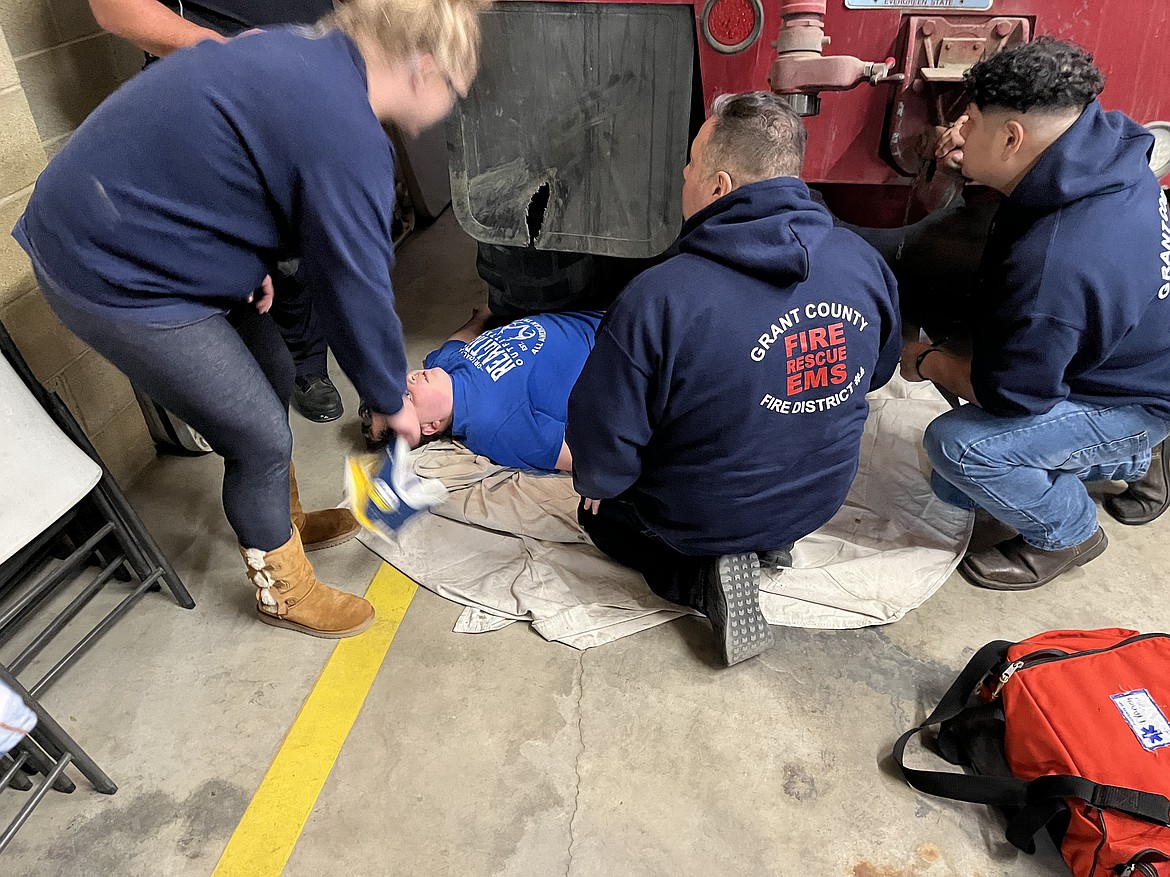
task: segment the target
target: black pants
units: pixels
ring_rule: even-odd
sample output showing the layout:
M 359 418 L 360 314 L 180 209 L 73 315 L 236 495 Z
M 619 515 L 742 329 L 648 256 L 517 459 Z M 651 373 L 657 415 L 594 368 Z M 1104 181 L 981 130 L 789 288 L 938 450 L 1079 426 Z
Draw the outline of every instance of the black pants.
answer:
M 658 536 L 646 523 L 633 502 L 621 497 L 602 501 L 597 514 L 585 511 L 583 501 L 578 510 L 578 520 L 598 549 L 620 563 L 636 570 L 644 576 L 653 593 L 669 601 L 704 612 L 704 577 L 713 574 L 717 558 L 713 556 L 693 556 L 680 553 Z
M 654 593 L 666 600 L 705 612 L 705 582 L 716 575 L 717 555 L 694 556 L 680 553 L 654 532 L 627 494 L 617 498 L 601 501 L 597 515 L 585 510 L 583 500 L 578 509 L 578 520 L 598 549 L 613 559 L 641 573 Z M 775 570 L 791 567 L 793 543 L 758 551 L 762 566 Z
M 314 318 L 309 294 L 300 282 L 296 273 L 298 265 L 297 260 L 279 263 L 278 270 L 272 274 L 275 292 L 274 302 L 270 312 L 295 364 L 296 377 L 301 378 L 310 375 L 327 373 L 327 343 Z

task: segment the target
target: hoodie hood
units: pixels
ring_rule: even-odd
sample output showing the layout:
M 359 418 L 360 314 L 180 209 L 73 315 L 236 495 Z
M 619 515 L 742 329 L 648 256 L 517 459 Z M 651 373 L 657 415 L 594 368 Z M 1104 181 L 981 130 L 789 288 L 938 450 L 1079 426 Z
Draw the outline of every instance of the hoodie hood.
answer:
M 680 252 L 698 255 L 779 287 L 787 287 L 808 279 L 810 258 L 833 229 L 832 217 L 826 208 L 813 200 L 805 183 L 795 177 L 782 177 L 750 184 L 736 189 L 695 214 L 685 223 L 679 244 Z
M 1023 207 L 1044 211 L 1053 210 L 1088 196 L 1116 192 L 1129 188 L 1150 176 L 1149 160 L 1155 139 L 1143 127 L 1118 111 L 1106 112 L 1095 99 L 1072 126 L 1042 156 L 1013 192 L 1009 200 Z
M 1170 252 L 1167 202 L 1147 160 L 1152 137 L 1139 125 L 1119 113 L 1105 113 L 1096 102 L 1042 156 L 999 210 L 984 252 L 979 307 L 973 316 L 971 381 L 977 401 L 990 415 L 1015 417 L 1046 414 L 1064 400 L 1102 406 L 1141 406 L 1170 422 L 1170 349 L 1166 328 L 1170 323 Z

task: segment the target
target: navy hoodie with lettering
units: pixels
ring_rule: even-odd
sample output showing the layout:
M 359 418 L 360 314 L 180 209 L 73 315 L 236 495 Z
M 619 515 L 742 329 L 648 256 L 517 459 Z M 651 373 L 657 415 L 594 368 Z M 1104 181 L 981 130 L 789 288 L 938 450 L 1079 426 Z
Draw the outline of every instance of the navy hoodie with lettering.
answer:
M 1106 406 L 1139 404 L 1170 420 L 1170 224 L 1165 197 L 1148 164 L 1153 136 L 1120 112 L 1107 112 L 1094 100 L 1072 127 L 1045 152 L 997 211 L 983 259 L 983 278 L 973 340 L 972 384 L 979 404 L 994 415 L 1042 415 L 1064 399 Z
M 713 555 L 776 548 L 808 534 L 829 520 L 842 505 L 857 470 L 861 436 L 868 409 L 865 394 L 887 382 L 898 363 L 901 341 L 895 281 L 879 254 L 853 233 L 833 226 L 831 217 L 799 179 L 784 177 L 743 186 L 698 212 L 685 224 L 678 255 L 638 276 L 623 292 L 602 322 L 592 351 L 570 397 L 566 439 L 572 453 L 574 484 L 583 496 L 603 500 L 625 494 L 660 536 L 684 555 Z
M 224 43 L 207 41 L 174 53 L 127 81 L 87 118 L 41 175 L 14 235 L 45 277 L 76 306 L 123 322 L 190 323 L 243 305 L 280 259 L 297 254 L 315 316 L 342 368 L 373 408 L 390 415 L 402 409 L 407 357 L 391 284 L 395 154 L 369 102 L 365 62 L 351 38 L 337 31 L 318 36 L 297 28 L 279 28 Z

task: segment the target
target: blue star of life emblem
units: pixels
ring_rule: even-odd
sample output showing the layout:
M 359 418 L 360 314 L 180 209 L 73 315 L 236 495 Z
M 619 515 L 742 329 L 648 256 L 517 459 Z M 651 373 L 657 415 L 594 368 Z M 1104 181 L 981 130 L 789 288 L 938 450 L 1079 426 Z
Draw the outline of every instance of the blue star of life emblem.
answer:
M 1164 747 L 1170 747 L 1170 720 L 1148 689 L 1136 689 L 1109 696 L 1119 711 L 1122 718 L 1129 727 L 1139 744 L 1148 752 L 1153 752 Z

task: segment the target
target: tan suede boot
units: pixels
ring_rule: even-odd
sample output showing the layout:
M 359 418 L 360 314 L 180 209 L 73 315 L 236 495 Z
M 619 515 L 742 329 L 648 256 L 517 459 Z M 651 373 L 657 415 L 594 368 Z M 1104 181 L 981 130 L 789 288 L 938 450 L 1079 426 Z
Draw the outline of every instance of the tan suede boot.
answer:
M 350 540 L 360 531 L 360 526 L 349 510 L 340 508 L 327 509 L 306 513 L 301 506 L 298 487 L 293 466 L 290 463 L 290 499 L 292 523 L 300 533 L 304 551 L 312 551 L 337 546 Z
M 280 547 L 267 552 L 240 547 L 251 580 L 257 589 L 257 610 L 262 620 L 269 624 L 324 638 L 343 638 L 361 633 L 373 623 L 375 612 L 371 604 L 363 598 L 337 590 L 319 581 L 304 553 L 299 532 L 293 527 L 290 540 Z

